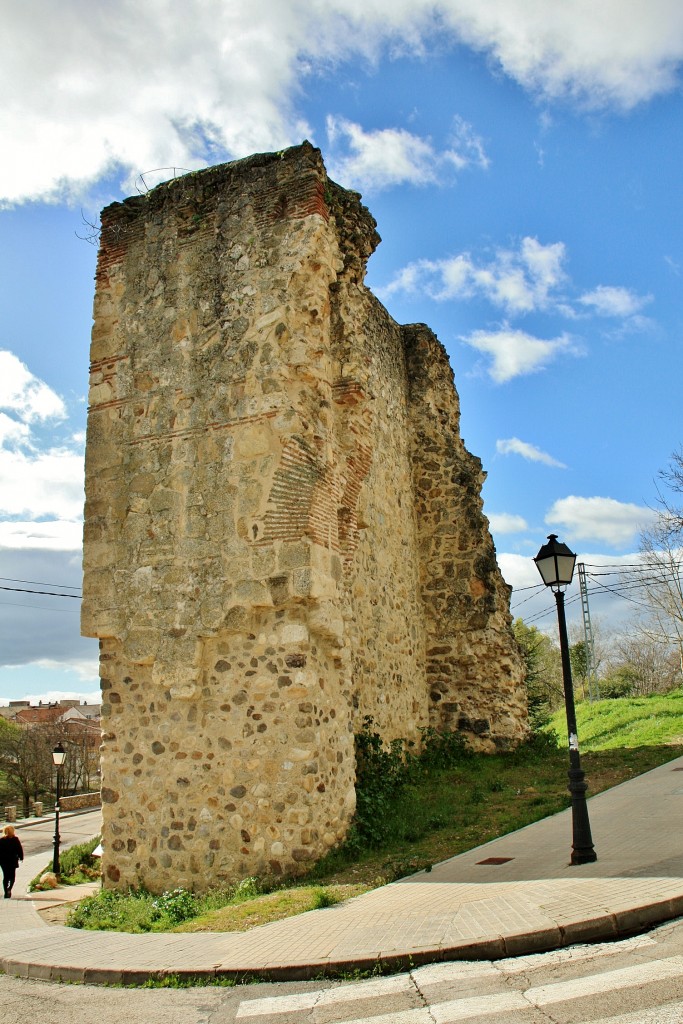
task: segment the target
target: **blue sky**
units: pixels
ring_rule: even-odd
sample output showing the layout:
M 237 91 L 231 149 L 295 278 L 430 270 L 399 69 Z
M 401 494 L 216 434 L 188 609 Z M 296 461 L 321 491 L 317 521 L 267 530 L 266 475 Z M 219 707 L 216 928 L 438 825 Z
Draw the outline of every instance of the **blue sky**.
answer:
M 427 322 L 448 349 L 461 400 L 463 437 L 488 472 L 484 503 L 505 577 L 517 588 L 512 607 L 534 618 L 553 603 L 525 589 L 538 581 L 532 558 L 549 532 L 556 532 L 592 567 L 635 561 L 639 534 L 657 502 L 657 473 L 683 441 L 680 410 L 683 246 L 682 112 L 683 8 L 677 0 L 566 0 L 561 4 L 532 0 L 306 0 L 206 0 L 189 3 L 73 0 L 1 0 L 0 96 L 0 555 L 0 644 L 0 699 L 97 692 L 96 642 L 80 638 L 78 613 L 83 456 L 95 249 L 85 238 L 104 204 L 133 193 L 138 174 L 161 166 L 193 168 L 309 140 L 320 147 L 332 178 L 362 193 L 384 240 L 369 263 L 367 282 L 399 323 Z M 607 593 L 595 596 L 591 614 L 619 628 L 638 607 Z M 26 594 L 25 589 L 58 591 L 71 597 Z

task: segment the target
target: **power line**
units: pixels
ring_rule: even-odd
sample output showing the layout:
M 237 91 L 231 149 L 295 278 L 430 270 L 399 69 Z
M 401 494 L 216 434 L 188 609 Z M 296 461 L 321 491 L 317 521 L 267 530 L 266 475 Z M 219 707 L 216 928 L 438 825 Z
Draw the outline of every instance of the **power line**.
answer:
M 41 581 L 28 581 L 17 579 L 0 577 L 0 581 L 5 582 L 21 583 L 26 585 L 35 586 L 44 586 L 64 589 L 67 590 L 80 590 L 82 588 L 64 584 L 58 584 Z
M 50 607 L 43 605 L 26 604 L 8 601 L 0 601 L 0 607 L 15 607 L 28 609 L 34 611 L 38 610 L 41 611 L 55 612 L 61 614 L 80 614 L 79 609 Z
M 527 597 L 513 606 L 511 604 L 511 611 L 515 610 L 534 598 L 536 595 L 536 593 L 532 593 Z M 539 587 L 529 588 L 524 589 L 533 589 L 537 593 L 539 589 L 544 587 L 544 583 L 537 586 Z
M 589 579 L 594 583 L 596 587 L 601 587 L 607 589 L 612 589 L 619 592 L 626 591 L 648 589 L 664 586 L 668 588 L 673 581 L 665 581 L 660 579 L 652 580 L 648 579 L 640 582 L 628 581 L 621 583 L 613 583 L 611 584 L 605 583 L 589 575 Z
M 536 613 L 524 621 L 527 625 L 531 624 L 544 618 L 555 611 L 554 606 L 548 606 L 547 608 Z M 565 607 L 566 607 L 571 605 L 580 599 L 580 595 L 575 595 L 565 602 Z
M 626 595 L 626 594 L 622 591 L 629 588 L 623 588 L 620 590 L 598 582 L 598 587 L 600 591 L 606 591 L 632 603 L 642 608 L 648 608 L 649 606 L 644 603 Z M 592 593 L 599 592 L 599 591 L 591 591 Z
M 81 595 L 60 593 L 51 591 L 33 590 L 28 590 L 24 588 L 10 587 L 0 585 L 0 590 L 14 592 L 18 592 L 38 595 L 49 596 L 62 597 L 80 600 L 82 599 Z
M 601 571 L 595 570 L 590 571 L 590 575 L 601 576 L 617 575 L 626 578 L 642 578 L 642 576 L 651 574 L 676 575 L 681 571 L 676 566 L 656 565 L 641 566 L 636 570 L 625 571 L 621 569 L 615 570 L 605 570 Z

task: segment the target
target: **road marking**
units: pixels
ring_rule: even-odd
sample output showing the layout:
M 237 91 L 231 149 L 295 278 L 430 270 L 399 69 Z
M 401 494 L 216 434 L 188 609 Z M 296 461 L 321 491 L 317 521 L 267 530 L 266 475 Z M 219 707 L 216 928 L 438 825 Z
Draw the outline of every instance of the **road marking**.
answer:
M 561 982 L 526 990 L 525 995 L 529 1001 L 537 1006 L 541 1006 L 638 986 L 645 984 L 683 975 L 683 956 L 677 956 L 663 960 L 592 975 L 567 982 Z
M 675 1003 L 671 1003 L 650 1009 L 631 1012 L 617 1017 L 601 1018 L 592 1024 L 680 1024 L 683 1019 L 683 1000 Z
M 614 970 L 562 982 L 528 988 L 523 992 L 508 992 L 449 1000 L 424 1007 L 347 1020 L 344 1024 L 453 1024 L 475 1018 L 526 1010 L 641 986 L 646 984 L 683 976 L 683 955 Z M 503 982 L 505 975 L 490 962 L 461 964 L 453 963 L 430 965 L 415 971 L 413 975 L 401 975 L 301 993 L 243 1001 L 235 1014 L 238 1019 L 295 1012 L 420 991 L 423 986 L 473 978 L 497 976 Z M 680 1004 L 676 1004 L 674 1015 L 669 1017 L 667 1007 L 652 1012 L 667 1012 L 665 1017 L 650 1016 L 649 1011 L 606 1019 L 595 1024 L 681 1024 Z
M 582 960 L 595 960 L 601 957 L 613 957 L 622 952 L 631 952 L 645 948 L 651 948 L 657 945 L 656 941 L 648 936 L 639 936 L 596 946 L 588 945 L 573 946 L 544 953 L 533 954 L 497 961 L 496 966 L 503 974 L 529 973 L 539 966 L 544 968 L 578 962 Z
M 420 989 L 426 985 L 486 978 L 501 978 L 501 972 L 490 961 L 480 962 L 450 962 L 428 965 L 412 970 L 412 976 Z
M 310 1009 L 316 1006 L 324 1006 L 406 992 L 416 991 L 410 975 L 398 975 L 387 978 L 371 979 L 365 982 L 277 997 L 267 997 L 240 1004 L 236 1017 L 240 1018 Z
M 425 985 L 453 981 L 490 977 L 500 978 L 500 972 L 489 962 L 450 962 L 422 967 L 408 974 L 377 979 L 325 989 L 277 997 L 267 997 L 240 1004 L 236 1017 L 240 1018 L 310 1009 L 314 1007 L 338 1004 L 348 1001 L 373 998 L 405 992 L 415 991 L 415 982 L 419 988 Z
M 453 1024 L 470 1019 L 506 1012 L 531 1009 L 529 1002 L 519 993 L 512 992 L 492 995 L 465 998 L 433 1005 L 428 1008 L 386 1014 L 343 1022 L 343 1024 Z

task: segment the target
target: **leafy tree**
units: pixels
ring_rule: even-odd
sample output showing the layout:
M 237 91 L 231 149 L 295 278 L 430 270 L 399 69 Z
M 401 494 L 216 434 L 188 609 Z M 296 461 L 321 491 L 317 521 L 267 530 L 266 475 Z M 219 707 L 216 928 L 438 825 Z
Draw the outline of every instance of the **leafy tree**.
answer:
M 655 643 L 668 650 L 675 649 L 683 672 L 683 503 L 683 448 L 672 456 L 669 467 L 659 474 L 663 487 L 659 491 L 658 508 L 653 524 L 641 533 L 640 549 L 647 572 L 640 571 L 632 575 L 633 580 L 647 583 L 640 591 L 647 606 L 647 615 L 637 626 L 638 634 L 650 644 Z
M 534 626 L 528 626 L 519 618 L 513 621 L 513 631 L 523 655 L 526 671 L 526 683 L 530 725 L 534 728 L 539 728 L 547 722 L 551 714 L 563 702 L 563 692 L 561 658 L 559 649 L 547 635 Z
M 582 696 L 585 700 L 589 671 L 589 659 L 587 646 L 585 640 L 577 640 L 574 644 L 570 645 L 570 658 L 573 683 L 576 688 L 577 684 L 581 686 Z
M 24 817 L 30 813 L 30 801 L 53 795 L 55 782 L 52 752 L 57 743 L 61 743 L 67 754 L 61 772 L 61 792 L 65 795 L 87 785 L 93 770 L 93 763 L 97 756 L 98 739 L 94 748 L 90 738 L 82 732 L 71 729 L 68 723 L 41 723 L 30 725 L 19 725 L 0 719 L 0 768 L 6 779 L 6 798 L 22 802 Z
M 683 680 L 677 650 L 650 638 L 640 630 L 637 623 L 628 634 L 616 639 L 607 674 L 601 684 L 601 691 L 604 696 L 641 696 L 659 692 L 664 693 L 680 685 Z
M 24 816 L 29 814 L 31 799 L 37 799 L 45 793 L 49 792 L 52 767 L 52 752 L 53 746 L 49 746 L 48 731 L 44 726 L 24 727 L 11 723 L 5 723 L 6 727 L 0 734 L 0 768 L 4 774 L 12 797 L 22 799 Z M 50 737 L 54 733 L 50 726 Z

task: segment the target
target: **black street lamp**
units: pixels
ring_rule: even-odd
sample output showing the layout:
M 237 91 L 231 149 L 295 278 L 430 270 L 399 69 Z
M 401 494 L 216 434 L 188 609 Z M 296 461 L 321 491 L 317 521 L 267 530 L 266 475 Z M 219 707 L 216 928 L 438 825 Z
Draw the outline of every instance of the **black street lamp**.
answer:
M 53 856 L 53 873 L 59 877 L 60 871 L 59 851 L 60 841 L 59 827 L 60 795 L 60 778 L 61 774 L 60 769 L 64 762 L 66 755 L 65 751 L 60 742 L 54 749 L 52 753 L 53 764 L 56 766 L 56 791 L 55 814 L 55 826 Z
M 564 603 L 564 590 L 572 581 L 576 555 L 564 544 L 558 541 L 556 535 L 551 534 L 534 560 L 545 585 L 553 589 L 557 606 L 563 679 L 569 746 L 569 788 L 572 804 L 573 841 L 571 859 L 572 865 L 597 861 L 597 855 L 593 845 L 587 806 L 585 774 L 581 768 L 576 721 L 576 717 Z

